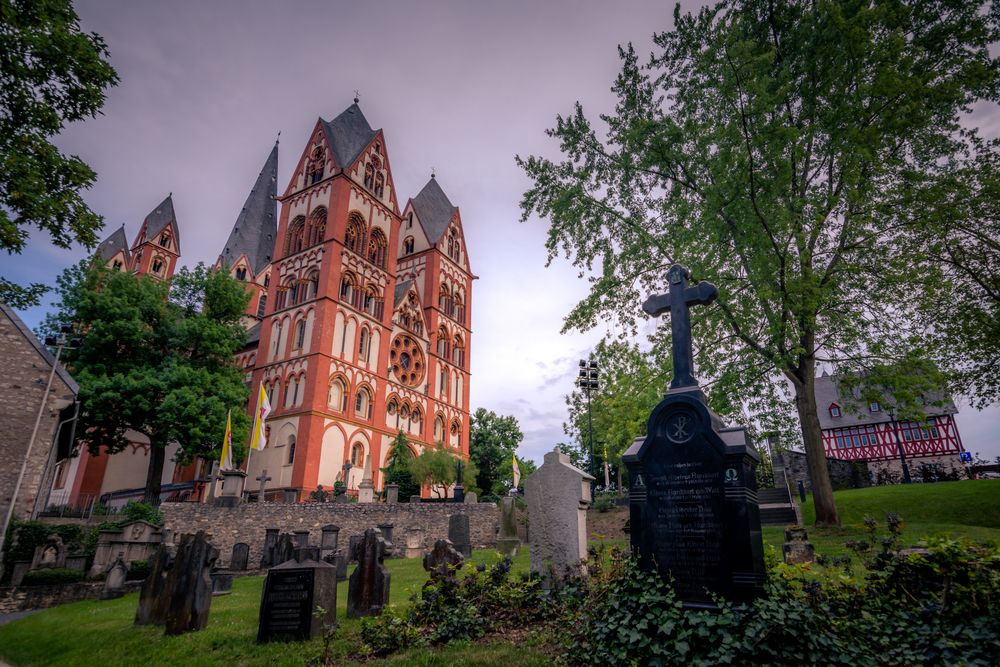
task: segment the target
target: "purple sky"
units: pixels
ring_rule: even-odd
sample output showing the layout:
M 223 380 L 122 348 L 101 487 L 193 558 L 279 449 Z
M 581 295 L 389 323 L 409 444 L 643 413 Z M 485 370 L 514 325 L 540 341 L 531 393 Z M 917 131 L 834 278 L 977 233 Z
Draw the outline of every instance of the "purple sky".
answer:
M 566 413 L 563 397 L 572 387 L 577 364 L 606 330 L 583 335 L 559 335 L 562 317 L 587 289 L 564 261 L 545 269 L 544 223 L 519 224 L 519 198 L 529 183 L 514 163 L 513 154 L 557 156 L 557 146 L 543 134 L 558 113 L 567 113 L 578 99 L 593 117 L 614 108 L 610 87 L 619 68 L 616 45 L 632 40 L 641 54 L 652 50 L 651 32 L 670 27 L 673 4 L 661 1 L 618 3 L 590 0 L 475 2 L 155 2 L 77 2 L 84 29 L 104 35 L 122 83 L 110 92 L 103 117 L 69 127 L 57 142 L 89 163 L 100 174 L 96 186 L 84 196 L 92 208 L 106 217 L 106 234 L 124 223 L 130 243 L 145 215 L 171 191 L 180 224 L 182 263 L 214 262 L 279 130 L 279 192 L 283 190 L 318 115 L 330 119 L 351 104 L 356 88 L 371 126 L 384 129 L 400 205 L 421 188 L 434 168 L 441 187 L 461 209 L 473 270 L 480 278 L 473 288 L 472 405 L 516 416 L 526 437 L 519 453 L 537 461 L 560 440 Z M 85 254 L 53 248 L 46 238 L 35 236 L 23 256 L 4 258 L 3 275 L 15 280 L 51 283 L 58 272 Z M 967 449 L 1000 456 L 1000 407 L 978 413 L 963 405 L 958 421 Z M 1000 115 L 995 107 L 978 111 L 976 118 L 995 137 Z M 41 307 L 21 314 L 34 327 L 46 310 Z

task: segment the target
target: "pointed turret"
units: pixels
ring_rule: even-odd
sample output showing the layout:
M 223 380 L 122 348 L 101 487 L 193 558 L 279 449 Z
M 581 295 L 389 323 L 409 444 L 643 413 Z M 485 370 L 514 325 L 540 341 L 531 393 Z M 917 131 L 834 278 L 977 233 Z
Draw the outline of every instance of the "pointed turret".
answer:
M 127 239 L 124 230 L 124 224 L 108 237 L 100 243 L 94 254 L 103 261 L 110 267 L 123 270 L 128 268 L 131 260 L 131 255 L 129 251 Z
M 132 270 L 139 274 L 149 274 L 165 279 L 171 277 L 180 254 L 179 230 L 174 209 L 171 193 L 155 208 L 146 217 L 132 246 L 133 260 Z
M 412 201 L 412 205 L 431 245 L 435 245 L 442 237 L 457 210 L 437 183 L 436 179 L 433 175 L 430 180 Z
M 360 154 L 376 135 L 378 131 L 372 129 L 356 102 L 346 110 L 330 121 L 321 120 L 327 141 L 332 150 L 336 166 L 341 169 L 347 169 L 353 164 Z
M 218 262 L 224 268 L 230 268 L 241 256 L 245 256 L 250 266 L 251 273 L 256 277 L 270 262 L 275 243 L 277 210 L 276 198 L 276 183 L 278 159 L 278 141 L 273 147 L 260 172 L 254 185 L 248 196 L 219 257 Z

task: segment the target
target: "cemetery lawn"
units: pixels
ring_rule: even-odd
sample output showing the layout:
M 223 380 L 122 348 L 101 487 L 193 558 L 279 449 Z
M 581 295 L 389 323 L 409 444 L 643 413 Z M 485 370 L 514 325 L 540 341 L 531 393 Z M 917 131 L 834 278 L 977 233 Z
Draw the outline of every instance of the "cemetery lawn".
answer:
M 956 538 L 966 538 L 973 541 L 1000 544 L 1000 480 L 968 480 L 955 482 L 920 483 L 842 490 L 834 493 L 842 524 L 840 528 L 818 528 L 814 526 L 815 512 L 811 494 L 802 506 L 804 522 L 810 538 L 818 553 L 834 556 L 849 553 L 843 543 L 867 536 L 863 523 L 866 514 L 879 521 L 879 536 L 885 536 L 885 514 L 893 511 L 903 518 L 903 544 L 910 547 L 924 537 L 943 534 Z M 773 545 L 780 552 L 783 536 L 783 527 L 768 526 L 763 528 L 765 544 Z
M 248 665 L 301 666 L 321 657 L 324 647 L 321 638 L 302 643 L 256 644 L 260 598 L 264 577 L 250 576 L 235 579 L 232 594 L 213 598 L 207 629 L 177 637 L 164 637 L 162 628 L 132 626 L 139 593 L 134 593 L 117 600 L 80 602 L 59 606 L 0 626 L 0 659 L 16 667 L 40 665 L 80 666 L 107 665 L 158 667 L 162 665 Z M 383 665 L 424 665 L 540 666 L 550 664 L 552 659 L 544 653 L 541 640 L 528 636 L 515 642 L 494 638 L 471 643 L 455 643 L 441 648 L 417 648 L 389 657 Z M 347 581 L 338 584 L 338 628 L 331 643 L 331 664 L 357 665 L 360 642 L 360 619 L 346 619 Z M 391 604 L 408 606 L 410 595 L 419 591 L 427 577 L 420 559 L 390 559 L 385 562 L 391 572 Z M 471 564 L 494 562 L 500 558 L 494 550 L 481 550 L 473 553 Z M 514 572 L 529 570 L 528 550 L 522 550 L 514 561 Z

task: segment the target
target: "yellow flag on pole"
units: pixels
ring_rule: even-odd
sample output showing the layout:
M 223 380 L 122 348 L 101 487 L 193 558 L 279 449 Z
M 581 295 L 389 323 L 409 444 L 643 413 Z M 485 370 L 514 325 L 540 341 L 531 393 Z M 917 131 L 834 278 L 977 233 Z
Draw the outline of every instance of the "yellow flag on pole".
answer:
M 513 482 L 513 487 L 517 488 L 519 484 L 521 475 L 516 457 L 516 455 L 512 455 Z
M 227 413 L 227 423 L 220 461 L 220 470 L 229 470 L 233 469 L 231 434 L 231 411 Z
M 250 448 L 257 450 L 263 450 L 266 445 L 266 441 L 265 422 L 266 418 L 271 411 L 271 406 L 263 384 L 261 382 L 257 404 L 257 409 L 254 420 Z

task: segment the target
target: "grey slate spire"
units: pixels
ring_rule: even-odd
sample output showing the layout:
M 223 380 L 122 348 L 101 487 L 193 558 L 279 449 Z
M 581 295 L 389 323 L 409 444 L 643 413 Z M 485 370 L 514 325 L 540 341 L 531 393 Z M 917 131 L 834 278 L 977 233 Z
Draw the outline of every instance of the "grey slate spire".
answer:
M 346 169 L 350 167 L 364 149 L 376 135 L 378 131 L 372 129 L 356 102 L 346 110 L 329 122 L 321 119 L 327 141 L 331 148 L 337 167 L 341 169 Z
M 450 201 L 438 184 L 433 176 L 416 197 L 412 199 L 413 206 L 428 238 L 429 242 L 433 245 L 437 243 L 443 235 L 457 208 Z
M 175 213 L 172 201 L 172 192 L 152 211 L 145 217 L 142 237 L 136 240 L 136 246 L 149 241 L 155 241 L 163 230 L 169 226 L 173 225 L 175 236 L 175 247 L 179 251 L 180 245 Z
M 120 251 L 124 253 L 126 265 L 130 260 L 130 254 L 127 241 L 124 230 L 124 225 L 123 225 L 101 242 L 97 248 L 95 254 L 105 262 L 109 261 Z
M 278 144 L 276 141 L 253 187 L 248 196 L 219 258 L 220 264 L 227 269 L 242 255 L 246 255 L 250 263 L 252 272 L 255 276 L 270 262 L 275 243 L 277 206 L 275 198 L 276 194 L 278 154 Z

